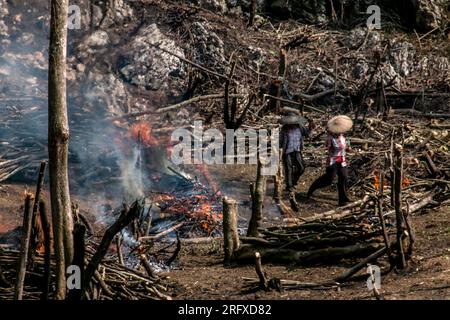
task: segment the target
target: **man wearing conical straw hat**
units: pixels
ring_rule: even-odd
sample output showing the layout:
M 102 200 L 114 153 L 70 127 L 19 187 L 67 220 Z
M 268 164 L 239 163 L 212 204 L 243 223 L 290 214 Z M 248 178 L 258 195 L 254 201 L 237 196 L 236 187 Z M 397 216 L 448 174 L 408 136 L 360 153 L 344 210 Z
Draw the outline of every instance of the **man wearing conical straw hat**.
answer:
M 309 121 L 292 112 L 282 117 L 281 122 L 282 126 L 280 135 L 281 141 L 280 147 L 283 149 L 283 165 L 285 172 L 285 178 L 287 189 L 289 193 L 289 198 L 291 206 L 294 211 L 298 211 L 299 207 L 295 197 L 296 193 L 296 187 L 300 177 L 305 172 L 305 165 L 302 154 L 303 144 L 303 140 L 310 135 L 311 130 L 314 128 L 314 124 L 310 120 L 308 128 L 306 125 Z
M 339 206 L 342 206 L 350 202 L 347 192 L 348 169 L 346 159 L 346 153 L 350 148 L 349 140 L 343 135 L 352 128 L 353 124 L 352 120 L 348 116 L 340 115 L 329 120 L 327 124 L 328 136 L 327 135 L 326 145 L 328 152 L 328 166 L 324 175 L 315 180 L 309 189 L 308 194 L 310 198 L 315 190 L 331 185 L 336 175 L 338 176 L 338 182 L 337 182 L 339 201 Z

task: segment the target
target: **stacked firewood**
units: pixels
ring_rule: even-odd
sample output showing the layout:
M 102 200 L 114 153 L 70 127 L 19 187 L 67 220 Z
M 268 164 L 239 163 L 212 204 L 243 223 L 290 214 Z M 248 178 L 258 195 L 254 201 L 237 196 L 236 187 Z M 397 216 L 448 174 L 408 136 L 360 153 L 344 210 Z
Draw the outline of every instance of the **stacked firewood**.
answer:
M 105 259 L 100 264 L 97 271 L 94 276 L 91 287 L 87 296 L 88 299 L 103 300 L 127 300 L 144 299 L 168 300 L 171 298 L 166 294 L 167 288 L 159 277 L 154 275 L 150 276 L 140 271 L 125 266 L 113 260 Z M 14 281 L 20 252 L 15 250 L 0 251 L 0 300 L 10 300 L 14 298 Z M 43 299 L 43 295 L 45 283 L 44 278 L 44 258 L 40 255 L 35 258 L 33 268 L 27 271 L 25 284 L 23 292 L 23 299 L 28 300 L 36 300 Z M 51 286 L 53 286 L 54 277 L 51 278 Z M 47 298 L 52 298 L 51 292 Z

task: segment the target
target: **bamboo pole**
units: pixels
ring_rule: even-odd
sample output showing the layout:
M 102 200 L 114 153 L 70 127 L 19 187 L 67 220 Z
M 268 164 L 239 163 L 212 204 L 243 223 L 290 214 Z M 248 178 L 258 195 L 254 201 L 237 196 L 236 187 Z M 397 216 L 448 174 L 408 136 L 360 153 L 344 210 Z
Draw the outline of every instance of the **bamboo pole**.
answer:
M 25 200 L 24 212 L 23 223 L 23 231 L 21 245 L 21 251 L 18 264 L 16 284 L 15 283 L 14 300 L 22 300 L 23 296 L 23 289 L 26 271 L 28 256 L 31 232 L 32 220 L 32 205 L 33 195 L 27 192 Z

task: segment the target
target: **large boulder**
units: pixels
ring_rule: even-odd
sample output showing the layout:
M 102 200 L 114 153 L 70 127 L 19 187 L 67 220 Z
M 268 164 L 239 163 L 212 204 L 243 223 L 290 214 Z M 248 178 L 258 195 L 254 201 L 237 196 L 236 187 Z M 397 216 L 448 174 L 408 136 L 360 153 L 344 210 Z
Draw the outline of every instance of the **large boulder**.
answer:
M 350 31 L 348 35 L 342 40 L 342 44 L 351 49 L 356 49 L 360 47 L 370 48 L 374 48 L 380 45 L 382 38 L 381 34 L 375 30 L 369 31 L 365 28 L 355 28 Z M 369 32 L 369 34 L 366 33 Z
M 428 55 L 421 58 L 418 62 L 416 68 L 418 73 L 419 71 L 422 77 L 432 77 L 436 79 L 440 78 L 443 79 L 450 79 L 450 60 L 446 57 L 432 55 Z
M 195 54 L 195 58 L 196 62 L 200 64 L 216 70 L 222 72 L 224 69 L 226 61 L 225 56 L 224 42 L 212 29 L 207 22 L 194 22 L 191 27 L 191 31 L 194 38 Z
M 391 64 L 395 70 L 401 77 L 405 77 L 409 76 L 414 69 L 414 61 L 416 52 L 413 44 L 406 41 L 398 41 L 394 40 L 390 45 L 389 54 L 389 60 Z
M 157 90 L 162 88 L 179 87 L 178 81 L 185 74 L 185 68 L 183 62 L 178 58 L 157 48 L 158 46 L 181 57 L 184 57 L 183 50 L 176 45 L 174 41 L 162 33 L 155 23 L 141 29 L 133 40 L 127 46 L 128 52 L 119 58 L 119 70 L 121 75 L 130 83 L 152 90 Z
M 112 74 L 104 74 L 103 72 L 94 70 L 94 71 L 89 72 L 86 78 L 88 85 L 83 92 L 83 97 L 85 100 L 109 115 L 121 115 L 126 112 L 127 100 L 127 94 L 124 85 L 121 80 L 116 77 Z
M 418 29 L 424 31 L 431 30 L 438 27 L 442 25 L 442 24 L 446 18 L 446 0 L 411 0 L 416 8 L 416 24 Z
M 96 3 L 98 4 L 93 6 L 93 19 L 92 24 L 95 26 L 99 26 L 101 22 L 101 27 L 106 28 L 111 26 L 114 24 L 122 24 L 129 19 L 133 18 L 134 12 L 132 8 L 128 5 L 127 1 L 121 0 L 112 0 L 112 2 L 108 1 L 98 2 Z

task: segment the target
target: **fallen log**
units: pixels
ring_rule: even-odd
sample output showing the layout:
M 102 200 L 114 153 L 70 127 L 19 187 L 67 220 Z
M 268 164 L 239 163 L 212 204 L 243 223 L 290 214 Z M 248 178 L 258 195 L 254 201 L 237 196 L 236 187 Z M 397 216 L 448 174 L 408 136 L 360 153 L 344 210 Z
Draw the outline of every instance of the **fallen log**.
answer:
M 306 222 L 310 222 L 318 220 L 326 220 L 339 219 L 356 213 L 357 211 L 353 209 L 359 206 L 362 206 L 370 200 L 370 196 L 366 195 L 363 199 L 358 200 L 345 206 L 319 214 L 316 214 L 311 217 L 305 217 L 303 220 Z
M 369 263 L 374 261 L 383 255 L 384 255 L 387 250 L 387 247 L 383 247 L 377 251 L 367 257 L 354 266 L 347 270 L 343 273 L 337 277 L 335 279 L 336 282 L 342 282 L 346 280 L 356 273 L 364 267 Z
M 344 247 L 327 248 L 308 251 L 299 251 L 291 249 L 267 248 L 257 247 L 249 245 L 242 245 L 240 249 L 236 253 L 235 251 L 234 261 L 247 263 L 253 261 L 255 251 L 260 252 L 263 262 L 286 263 L 307 264 L 320 261 L 321 262 L 327 262 L 339 260 L 348 257 L 358 257 L 373 253 L 375 251 L 380 249 L 384 244 L 380 242 L 372 242 L 370 243 L 362 243 Z
M 184 225 L 185 222 L 181 222 L 177 224 L 155 235 L 147 236 L 140 237 L 138 240 L 141 241 L 154 241 L 170 233 L 175 231 Z
M 430 194 L 421 199 L 420 201 L 414 204 L 410 205 L 409 206 L 409 212 L 412 213 L 420 210 L 431 204 L 435 203 L 434 199 L 435 195 L 434 193 L 430 193 Z M 383 215 L 384 217 L 389 216 L 395 213 L 395 209 L 389 211 Z M 403 206 L 405 207 L 402 207 L 402 210 L 407 210 L 407 206 Z

